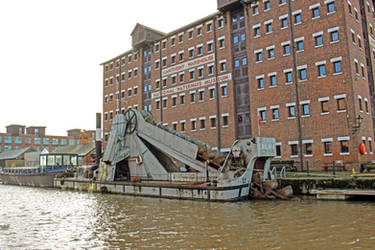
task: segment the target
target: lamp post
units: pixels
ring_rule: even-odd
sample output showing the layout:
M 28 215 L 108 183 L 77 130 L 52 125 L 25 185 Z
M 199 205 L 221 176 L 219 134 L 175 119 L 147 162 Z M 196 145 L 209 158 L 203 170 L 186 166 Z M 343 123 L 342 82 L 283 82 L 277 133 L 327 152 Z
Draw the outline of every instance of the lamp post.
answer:
M 360 128 L 363 121 L 363 116 L 362 118 L 359 114 L 357 118 L 356 116 L 355 123 L 356 124 L 352 126 L 353 130 L 353 133 L 357 132 Z

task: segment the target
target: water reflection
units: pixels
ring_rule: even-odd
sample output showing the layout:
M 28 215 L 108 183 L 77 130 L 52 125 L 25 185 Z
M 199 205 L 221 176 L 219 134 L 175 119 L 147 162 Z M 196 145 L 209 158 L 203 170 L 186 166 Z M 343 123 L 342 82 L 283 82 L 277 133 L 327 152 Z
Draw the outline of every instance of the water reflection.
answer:
M 65 249 L 168 248 L 216 248 L 220 249 L 257 248 L 289 249 L 320 248 L 326 249 L 341 248 L 371 248 L 375 243 L 375 203 L 357 202 L 322 202 L 309 199 L 298 201 L 264 201 L 229 203 L 215 203 L 108 195 L 68 192 L 55 190 L 37 189 L 0 185 L 0 249 L 28 249 L 32 248 Z

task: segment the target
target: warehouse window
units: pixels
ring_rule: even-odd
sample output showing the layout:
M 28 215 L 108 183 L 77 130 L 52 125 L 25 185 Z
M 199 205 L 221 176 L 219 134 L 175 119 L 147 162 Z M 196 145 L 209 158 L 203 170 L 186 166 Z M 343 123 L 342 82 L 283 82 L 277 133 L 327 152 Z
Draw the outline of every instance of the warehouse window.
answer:
M 303 22 L 302 21 L 301 13 L 298 13 L 294 15 L 294 22 L 295 24 L 299 24 Z
M 317 65 L 318 69 L 318 76 L 321 77 L 326 76 L 326 69 L 325 64 L 319 64 Z
M 196 98 L 196 94 L 197 93 L 194 92 L 190 93 L 190 102 L 193 103 L 195 102 Z
M 262 52 L 257 52 L 256 55 L 256 62 L 261 62 L 262 60 Z
M 320 16 L 320 14 L 319 7 L 315 7 L 311 9 L 312 13 L 312 18 L 319 18 Z
M 322 97 L 324 98 L 319 98 L 318 101 L 320 102 L 321 110 L 321 114 L 325 114 L 329 113 L 329 105 L 328 107 L 329 101 L 329 97 Z
M 285 55 L 289 55 L 290 53 L 290 44 L 284 44 L 283 47 L 283 54 Z
M 369 114 L 369 110 L 368 101 L 365 97 L 364 101 L 365 105 L 365 110 L 367 114 Z
M 188 31 L 188 38 L 191 39 L 193 38 L 193 30 L 189 30 L 191 31 Z
M 266 122 L 266 107 L 262 107 L 257 109 L 259 122 Z M 242 122 L 242 116 L 239 116 L 239 117 L 241 120 Z
M 318 47 L 323 45 L 323 37 L 320 33 L 320 35 L 317 35 L 314 37 L 315 41 L 315 47 Z
M 220 68 L 221 72 L 226 72 L 226 61 L 221 61 L 220 64 Z
M 331 156 L 332 154 L 332 141 L 325 141 L 324 143 L 323 141 L 324 151 L 324 156 Z
M 180 104 L 184 104 L 185 102 L 185 95 L 180 95 Z
M 338 139 L 340 143 L 340 155 L 349 155 L 349 137 L 339 137 Z
M 291 105 L 287 107 L 288 109 L 288 118 L 295 118 L 296 115 L 295 110 L 295 106 L 293 105 Z
M 271 74 L 273 75 L 269 75 L 270 81 L 270 85 L 271 87 L 275 87 L 277 84 L 276 74 Z
M 279 120 L 279 111 L 278 107 L 274 107 L 276 108 L 272 108 L 272 120 L 274 121 Z
M 302 116 L 309 116 L 310 114 L 310 110 L 309 103 L 303 103 L 302 105 L 301 103 L 302 111 Z
M 224 27 L 224 19 L 222 18 L 218 20 L 218 28 L 220 28 Z
M 39 145 L 41 144 L 41 138 L 35 138 L 34 140 L 34 144 Z M 7 138 L 8 137 L 5 137 L 5 143 Z
M 184 77 L 184 73 L 182 73 L 179 75 L 180 79 L 180 83 L 183 83 L 185 78 Z
M 355 64 L 354 63 L 355 69 L 355 73 L 359 75 L 359 67 L 358 62 L 355 58 L 354 60 Z
M 286 71 L 285 74 L 285 82 L 288 83 L 292 83 L 292 71 Z
M 200 90 L 199 93 L 199 101 L 204 101 L 205 95 L 205 91 L 204 90 Z
M 219 48 L 224 48 L 225 46 L 225 38 L 221 38 L 217 39 L 219 40 Z
M 302 68 L 298 70 L 299 80 L 306 80 L 307 78 L 307 73 L 306 68 Z
M 296 42 L 297 52 L 305 50 L 304 49 L 304 47 L 303 40 L 299 41 Z
M 272 48 L 267 49 L 268 55 L 268 59 L 272 59 L 276 57 L 275 56 L 274 47 L 270 47 Z
M 216 117 L 214 116 L 212 117 L 210 117 L 210 122 L 212 130 L 214 128 L 216 128 Z
M 355 7 L 354 9 L 355 15 L 355 19 L 358 20 L 359 19 L 358 15 L 358 11 Z
M 342 71 L 341 61 L 341 57 L 339 58 L 330 59 L 332 60 L 330 61 L 334 63 L 333 64 L 334 74 L 341 73 Z
M 208 98 L 212 99 L 215 98 L 215 88 L 211 88 L 210 87 L 209 92 L 210 97 Z
M 334 0 L 332 2 L 331 0 L 328 4 L 327 2 L 327 12 L 330 13 L 334 13 L 335 11 L 335 4 Z
M 181 122 L 181 131 L 185 131 L 185 121 L 181 121 L 180 124 Z
M 338 95 L 334 97 L 336 99 L 337 103 L 337 111 L 340 112 L 345 112 L 346 110 L 346 96 L 345 94 L 343 95 Z
M 285 18 L 283 18 L 280 20 L 281 24 L 281 29 L 289 27 L 288 26 L 288 20 L 286 16 Z
M 222 85 L 221 88 L 221 93 L 222 97 L 226 97 L 227 95 L 227 86 L 226 85 Z
M 340 111 L 345 111 L 346 109 L 346 102 L 344 98 L 339 98 L 341 99 L 337 99 L 337 110 Z
M 160 108 L 160 100 L 157 100 L 156 103 L 156 109 L 159 110 Z
M 188 52 L 189 50 L 189 56 L 190 58 L 194 57 L 194 48 L 189 48 Z
M 208 68 L 208 73 L 209 75 L 214 73 L 214 66 L 213 65 L 209 65 Z
M 298 155 L 298 142 L 294 142 L 294 141 L 292 142 L 288 142 L 288 143 L 290 147 L 291 157 L 297 157 Z
M 260 75 L 262 76 L 258 76 L 256 77 L 258 89 L 263 89 L 264 87 L 264 75 Z
M 176 42 L 176 41 L 175 37 L 172 37 L 171 40 L 171 46 L 175 46 Z
M 44 146 L 45 145 L 49 145 L 50 143 L 50 142 L 49 138 L 44 138 L 43 141 Z
M 196 119 L 192 119 L 194 120 L 191 120 L 191 127 L 192 131 L 195 131 L 196 129 Z
M 253 15 L 255 15 L 259 14 L 259 6 L 257 5 L 253 6 L 252 9 Z
M 364 112 L 363 111 L 362 98 L 360 97 L 359 96 L 358 100 L 360 112 Z
M 253 28 L 254 32 L 254 37 L 259 37 L 261 35 L 260 31 L 260 27 L 258 26 L 259 27 L 255 27 Z
M 264 25 L 266 25 L 266 33 L 271 33 L 272 31 L 272 23 L 268 23 Z
M 207 32 L 211 32 L 212 30 L 212 23 L 208 23 L 207 26 Z
M 198 68 L 198 77 L 201 78 L 204 76 L 204 72 L 203 68 Z
M 275 158 L 281 158 L 281 143 L 276 143 L 276 154 Z
M 368 141 L 369 149 L 370 154 L 373 154 L 372 143 L 372 138 L 370 137 L 368 137 Z
M 181 51 L 179 53 L 179 60 L 180 62 L 184 61 L 184 53 L 185 52 Z
M 195 72 L 196 71 L 193 70 L 189 71 L 190 75 L 190 80 L 194 80 L 195 76 Z
M 197 47 L 197 53 L 198 55 L 202 55 L 203 53 L 203 49 L 202 45 L 198 46 Z
M 202 27 L 198 27 L 197 30 L 197 36 L 199 36 L 203 34 Z
M 269 2 L 268 0 L 264 2 L 264 10 L 267 11 L 271 9 L 270 0 Z
M 200 121 L 200 130 L 205 130 L 205 118 L 201 118 L 199 119 Z
M 361 63 L 361 69 L 362 77 L 365 78 L 365 69 L 364 64 Z
M 228 114 L 224 114 L 222 115 L 223 121 L 223 127 L 228 127 L 229 125 L 229 123 Z
M 212 52 L 213 50 L 213 42 L 209 42 L 208 44 L 207 42 L 207 48 L 208 52 Z

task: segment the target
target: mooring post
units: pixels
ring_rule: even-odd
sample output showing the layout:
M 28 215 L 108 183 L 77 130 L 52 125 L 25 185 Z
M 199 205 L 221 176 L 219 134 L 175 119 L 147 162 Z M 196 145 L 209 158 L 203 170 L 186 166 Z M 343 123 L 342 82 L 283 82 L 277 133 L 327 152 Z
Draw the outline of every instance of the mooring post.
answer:
M 332 164 L 333 170 L 333 175 L 334 177 L 336 173 L 335 168 L 335 161 L 333 161 L 333 166 Z
M 306 161 L 307 172 L 307 176 L 309 176 L 310 175 L 309 170 L 309 161 Z
M 206 182 L 209 182 L 209 170 L 208 169 L 209 163 L 208 159 L 205 163 L 206 173 Z

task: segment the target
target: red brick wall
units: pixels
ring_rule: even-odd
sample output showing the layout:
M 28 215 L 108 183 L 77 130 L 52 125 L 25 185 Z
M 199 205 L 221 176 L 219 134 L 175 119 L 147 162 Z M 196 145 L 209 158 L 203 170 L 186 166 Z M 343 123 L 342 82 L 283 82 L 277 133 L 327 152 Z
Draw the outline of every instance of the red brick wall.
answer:
M 296 102 L 296 83 L 298 84 L 299 102 L 309 101 L 309 115 L 300 118 L 301 123 L 302 141 L 312 143 L 312 156 L 304 156 L 303 161 L 309 161 L 310 166 L 318 168 L 327 163 L 340 160 L 349 163 L 367 162 L 374 159 L 374 154 L 359 155 L 359 142 L 365 137 L 367 148 L 374 139 L 372 112 L 366 112 L 364 99 L 368 100 L 369 109 L 371 99 L 367 71 L 362 23 L 361 18 L 365 18 L 375 28 L 373 13 L 367 13 L 367 17 L 361 15 L 359 1 L 351 1 L 353 14 L 349 14 L 348 1 L 334 1 L 336 11 L 329 13 L 325 0 L 303 1 L 291 1 L 291 13 L 289 13 L 288 4 L 280 5 L 278 0 L 270 0 L 271 9 L 265 11 L 263 1 L 259 1 L 259 14 L 253 15 L 251 6 L 247 6 L 249 15 L 245 13 L 248 60 L 252 135 L 258 136 L 258 108 L 266 108 L 266 119 L 260 126 L 260 136 L 273 137 L 281 144 L 281 155 L 283 160 L 293 159 L 298 161 L 300 157 L 291 157 L 290 142 L 298 141 L 298 125 L 297 118 L 289 119 L 287 104 Z M 217 128 L 211 129 L 210 116 L 216 115 L 216 98 L 210 100 L 209 95 L 209 86 L 196 88 L 196 103 L 190 103 L 190 90 L 168 95 L 168 107 L 163 109 L 163 122 L 173 128 L 173 123 L 177 122 L 177 130 L 181 130 L 181 121 L 186 120 L 185 129 L 186 133 L 213 146 L 217 146 Z M 176 53 L 176 65 L 180 64 L 179 59 L 179 52 L 184 51 L 185 62 L 189 60 L 189 48 L 194 47 L 194 59 L 202 57 L 197 55 L 197 45 L 203 44 L 203 56 L 208 55 L 207 42 L 213 39 L 213 32 L 207 32 L 206 24 L 214 20 L 212 16 L 168 34 L 169 35 L 152 45 L 151 64 L 152 68 L 151 77 L 152 93 L 159 92 L 154 81 L 160 78 L 160 70 L 155 67 L 155 61 L 160 59 L 159 51 L 155 51 L 155 45 L 159 43 L 163 58 L 167 57 L 167 68 L 171 66 L 171 55 Z M 227 81 L 228 97 L 219 97 L 221 114 L 229 114 L 229 126 L 221 129 L 221 148 L 229 148 L 235 138 L 235 117 L 233 81 Z M 221 49 L 217 48 L 217 61 L 226 60 L 226 74 L 233 71 L 232 62 L 231 11 L 226 11 L 223 15 L 225 22 L 224 28 L 217 28 L 217 39 L 225 36 L 225 48 Z M 127 64 L 121 69 L 126 71 L 138 66 L 138 79 L 127 80 L 121 85 L 121 89 L 138 86 L 138 94 L 135 98 L 126 96 L 120 103 L 126 108 L 135 104 L 142 110 L 142 52 L 140 48 L 138 61 Z M 303 81 L 296 81 L 294 71 L 292 55 L 283 55 L 282 43 L 288 41 L 293 44 L 291 37 L 291 24 L 293 28 L 294 40 L 303 37 L 304 50 L 295 54 L 297 68 L 306 64 L 307 79 Z M 116 90 L 115 77 L 117 71 L 114 58 L 114 70 L 104 71 L 104 79 L 114 76 L 114 86 L 104 87 L 103 97 L 113 92 L 114 98 L 112 103 L 103 103 L 104 113 L 113 110 L 114 115 L 116 109 L 115 94 Z M 195 80 L 190 80 L 189 70 L 185 70 L 185 83 L 179 83 L 179 72 L 177 72 L 177 84 L 173 85 L 171 75 L 167 79 L 167 85 L 162 88 L 167 89 L 197 81 L 199 71 L 195 68 Z M 152 98 L 152 114 L 157 121 L 161 121 L 161 110 L 156 108 L 156 100 L 160 98 L 160 106 L 163 107 L 163 97 Z M 337 101 L 334 96 L 346 95 L 347 109 L 343 112 L 337 112 Z M 341 137 L 349 137 L 349 154 L 340 154 L 340 141 Z M 324 155 L 324 147 L 322 139 L 332 138 L 332 155 Z M 334 74 L 332 59 L 341 58 L 342 73 Z M 293 81 L 290 85 L 285 83 L 284 69 L 293 69 Z M 329 98 L 328 105 L 329 113 L 321 114 L 321 103 L 319 98 Z M 330 43 L 330 30 L 338 27 L 339 41 Z M 301 24 L 290 23 L 290 16 L 300 11 L 302 19 Z M 318 63 L 325 61 L 326 76 L 318 78 Z M 254 51 L 263 48 L 263 61 L 256 64 Z M 323 45 L 316 47 L 313 35 L 322 32 Z M 282 30 L 279 17 L 288 14 L 288 27 Z M 277 86 L 271 88 L 268 74 L 276 72 Z M 310 6 L 319 5 L 320 16 L 313 19 Z M 271 108 L 279 105 L 279 119 L 273 121 Z M 266 49 L 274 45 L 275 58 L 268 60 Z M 261 37 L 254 38 L 253 26 L 260 23 Z M 264 89 L 258 89 L 257 76 L 264 75 Z M 364 118 L 360 128 L 353 131 L 358 115 Z M 272 20 L 272 32 L 265 34 L 265 22 Z M 104 133 L 110 132 L 111 121 L 104 119 Z M 199 102 L 199 90 L 204 88 L 206 100 Z M 192 132 L 190 120 L 196 118 L 197 130 Z M 216 75 L 208 75 L 208 67 L 204 65 L 204 79 L 208 79 Z M 201 131 L 199 118 L 205 117 L 205 129 Z M 354 58 L 358 61 L 359 77 L 355 72 Z M 185 104 L 180 104 L 180 93 L 185 93 Z M 172 106 L 172 95 L 177 95 L 177 106 Z M 353 29 L 357 41 L 354 45 L 350 37 Z M 197 28 L 202 25 L 203 34 L 197 37 Z M 193 28 L 194 38 L 189 40 L 188 31 Z M 360 111 L 358 97 L 362 98 L 363 111 Z M 355 20 L 354 7 L 358 10 L 359 21 Z M 184 41 L 179 43 L 179 33 L 183 33 Z M 362 48 L 358 48 L 358 34 L 361 38 Z M 362 78 L 361 63 L 365 66 L 365 74 Z M 174 35 L 176 40 L 175 45 L 171 46 L 171 39 Z M 162 50 L 162 43 L 165 39 L 167 46 Z M 374 66 L 374 56 L 370 56 Z M 102 66 L 110 65 L 110 60 Z M 159 84 L 163 86 L 163 78 Z M 371 32 L 368 24 L 367 31 Z M 373 33 L 370 38 L 375 39 Z M 370 44 L 370 50 L 374 49 Z

